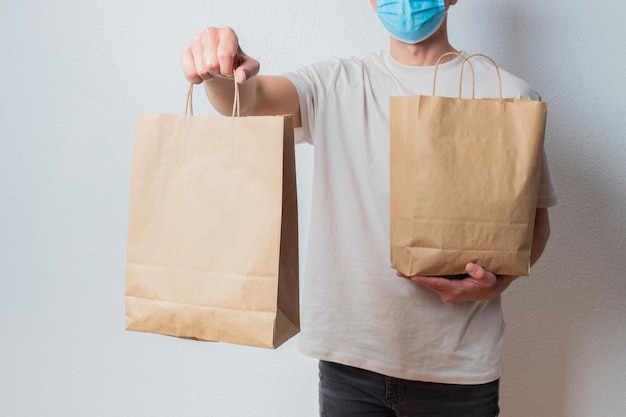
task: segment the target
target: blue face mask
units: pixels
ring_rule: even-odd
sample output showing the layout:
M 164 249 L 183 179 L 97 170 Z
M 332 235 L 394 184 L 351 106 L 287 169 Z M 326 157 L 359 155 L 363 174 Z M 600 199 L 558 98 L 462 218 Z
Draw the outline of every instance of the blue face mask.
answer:
M 444 19 L 446 13 L 445 0 L 377 0 L 377 14 L 385 27 L 393 37 L 405 43 L 416 44 L 430 37 L 441 25 Z

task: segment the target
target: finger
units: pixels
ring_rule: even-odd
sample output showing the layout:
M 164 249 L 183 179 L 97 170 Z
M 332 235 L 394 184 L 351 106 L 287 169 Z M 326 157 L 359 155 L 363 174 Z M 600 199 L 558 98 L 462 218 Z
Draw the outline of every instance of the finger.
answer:
M 219 41 L 216 52 L 221 75 L 229 75 L 233 74 L 233 70 L 239 47 L 237 35 L 235 33 L 231 28 L 228 27 L 220 29 Z
M 396 272 L 396 276 L 410 281 L 413 278 L 409 276 L 407 276 L 399 272 Z
M 183 73 L 186 79 L 195 84 L 200 84 L 203 80 L 197 73 L 194 60 L 193 54 L 190 45 L 186 45 L 182 50 L 181 57 L 181 62 L 183 70 Z
M 240 84 L 242 84 L 246 81 L 255 76 L 259 73 L 260 67 L 260 63 L 256 60 L 248 56 L 239 48 L 237 60 L 235 65 L 237 66 L 235 76 Z
M 453 281 L 444 278 L 438 277 L 433 277 L 415 276 L 410 278 L 411 280 L 420 284 L 425 287 L 437 292 L 445 292 L 451 290 Z
M 474 263 L 468 263 L 465 268 L 467 272 L 472 278 L 479 279 L 485 278 L 485 277 L 488 272 L 483 268 L 479 265 Z
M 186 46 L 188 59 L 189 70 L 188 71 L 193 73 L 193 79 L 209 80 L 213 77 L 209 73 L 207 66 L 204 62 L 203 53 L 204 49 L 202 43 L 201 35 L 198 35 Z
M 437 294 L 443 302 L 450 304 L 456 301 L 460 290 L 454 286 L 461 285 L 461 281 L 455 280 L 449 280 L 445 278 L 437 277 L 429 277 L 418 276 L 410 278 L 427 289 Z
M 190 49 L 194 64 L 196 75 L 203 80 L 209 80 L 220 74 L 219 63 L 216 54 L 217 45 L 219 41 L 219 29 L 210 27 L 194 38 L 188 47 Z

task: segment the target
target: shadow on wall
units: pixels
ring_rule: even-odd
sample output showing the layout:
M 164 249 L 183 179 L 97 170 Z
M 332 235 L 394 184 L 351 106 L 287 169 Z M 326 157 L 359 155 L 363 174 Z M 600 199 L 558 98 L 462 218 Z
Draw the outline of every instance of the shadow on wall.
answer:
M 552 86 L 547 137 L 550 162 L 560 197 L 560 205 L 551 210 L 552 236 L 544 257 L 533 270 L 533 278 L 515 284 L 505 295 L 505 312 L 507 320 L 507 333 L 502 396 L 503 416 L 564 417 L 595 415 L 603 402 L 611 402 L 611 398 L 599 398 L 598 393 L 614 392 L 623 382 L 622 374 L 626 363 L 622 358 L 626 335 L 624 329 L 626 282 L 622 277 L 626 264 L 626 228 L 623 223 L 625 202 L 623 193 L 615 191 L 624 181 L 617 173 L 623 165 L 607 146 L 621 142 L 620 135 L 623 123 L 588 104 L 603 98 L 590 88 L 575 93 L 563 90 L 569 80 L 597 79 L 592 66 L 565 66 L 549 54 L 552 48 L 537 49 L 537 45 L 545 45 L 539 37 L 537 27 L 549 27 L 548 16 L 536 16 L 524 4 L 510 3 L 499 11 L 503 15 L 497 22 L 491 22 L 493 32 L 499 34 L 496 56 L 514 73 L 528 80 L 537 80 L 545 86 L 558 69 L 560 82 Z M 612 406 L 625 400 L 614 394 Z

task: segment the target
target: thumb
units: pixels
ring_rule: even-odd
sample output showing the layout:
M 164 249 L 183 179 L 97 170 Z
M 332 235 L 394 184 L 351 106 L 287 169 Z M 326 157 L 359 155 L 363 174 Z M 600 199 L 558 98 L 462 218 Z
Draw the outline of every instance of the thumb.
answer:
M 258 74 L 260 69 L 260 63 L 255 59 L 248 56 L 239 48 L 235 72 L 235 76 L 239 84 L 243 84 L 245 82 Z
M 485 269 L 478 265 L 474 263 L 468 263 L 465 268 L 468 274 L 472 277 L 478 279 L 480 279 L 484 277 L 486 273 Z

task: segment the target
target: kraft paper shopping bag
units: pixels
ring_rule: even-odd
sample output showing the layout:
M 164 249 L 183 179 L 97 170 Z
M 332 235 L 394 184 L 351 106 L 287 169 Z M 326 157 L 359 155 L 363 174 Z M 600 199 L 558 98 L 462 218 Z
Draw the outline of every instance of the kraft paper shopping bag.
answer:
M 187 102 L 192 115 L 139 114 L 136 119 L 132 165 L 128 234 L 126 282 L 126 329 L 201 340 L 217 341 L 271 348 L 277 347 L 299 331 L 298 248 L 294 139 L 292 116 L 238 117 L 238 91 L 232 117 L 210 116 L 193 116 L 191 86 Z
M 547 111 L 547 103 L 520 99 L 502 98 L 501 77 L 496 64 L 490 58 L 479 55 L 490 60 L 495 67 L 494 80 L 500 82 L 500 98 L 486 99 L 461 99 L 462 70 L 458 98 L 436 97 L 434 87 L 432 96 L 392 97 L 390 101 L 391 259 L 393 268 L 406 275 L 440 276 L 462 274 L 467 262 L 476 262 L 492 272 L 505 275 L 529 275 L 530 253 L 543 153 L 543 145 Z

